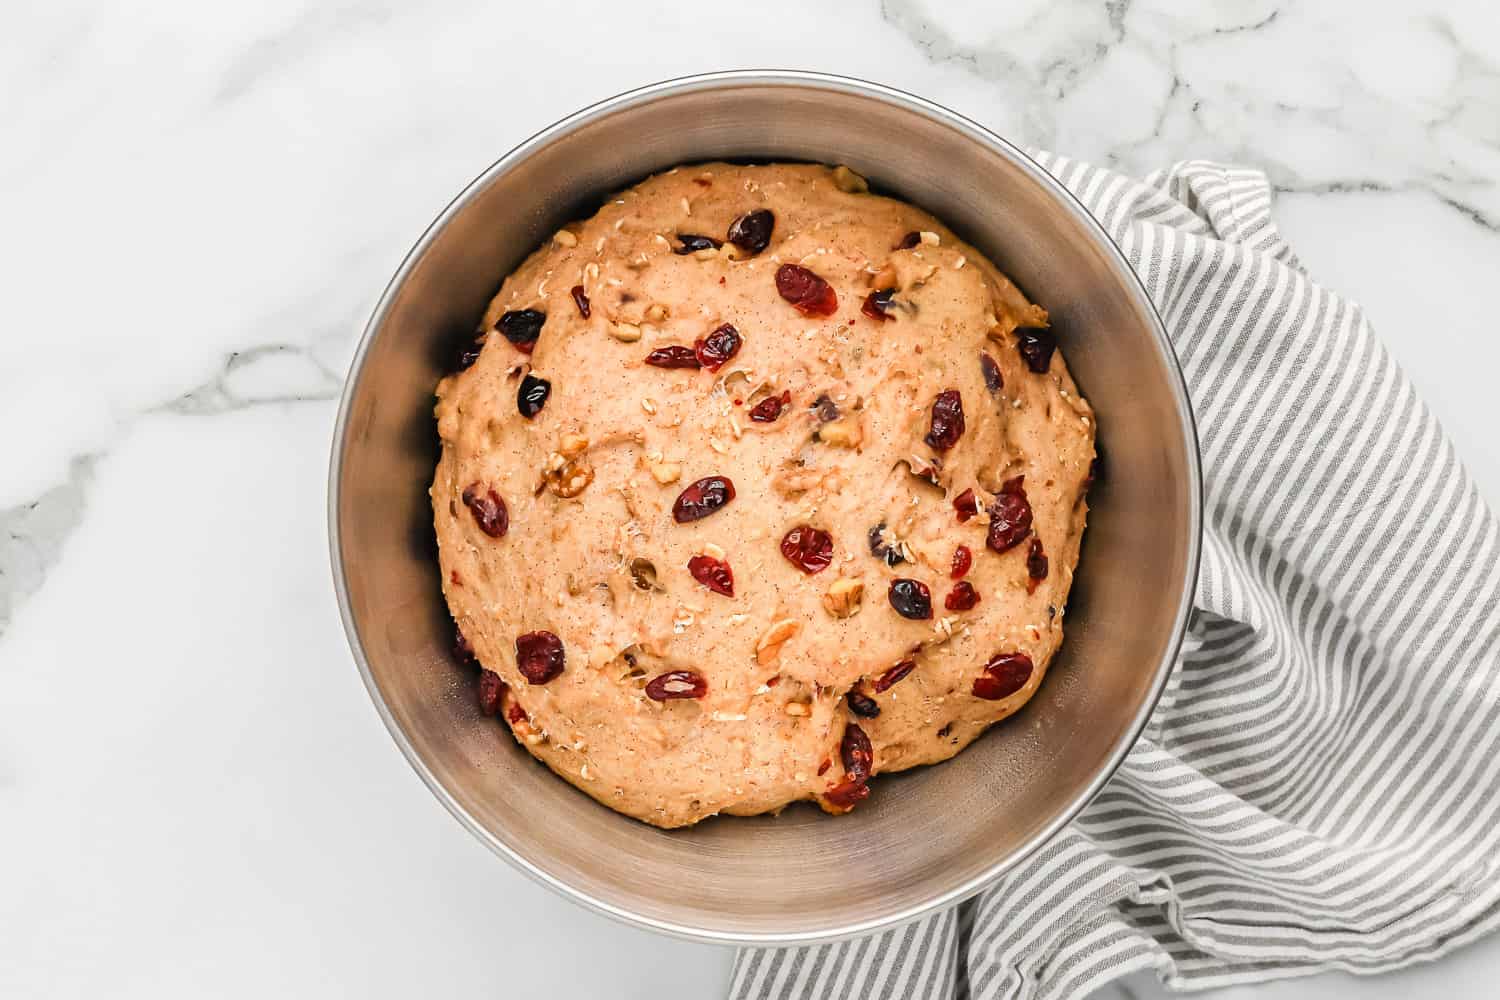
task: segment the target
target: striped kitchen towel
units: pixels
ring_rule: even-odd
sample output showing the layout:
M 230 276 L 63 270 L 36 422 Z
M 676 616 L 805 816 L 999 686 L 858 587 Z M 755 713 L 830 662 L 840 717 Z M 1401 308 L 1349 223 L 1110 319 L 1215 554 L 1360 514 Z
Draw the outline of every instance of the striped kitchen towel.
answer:
M 1206 504 L 1201 573 L 1187 642 L 1148 730 L 1109 785 L 1069 828 L 993 887 L 955 908 L 873 937 L 813 948 L 741 950 L 732 975 L 733 998 L 1073 999 L 1133 970 L 1152 969 L 1172 988 L 1194 989 L 1336 969 L 1369 974 L 1432 958 L 1487 932 L 1500 923 L 1500 574 L 1496 523 L 1437 424 L 1354 305 L 1309 280 L 1271 220 L 1271 190 L 1263 173 L 1198 160 L 1138 180 L 1043 153 L 1040 162 L 1084 202 L 1124 250 L 1166 322 L 1184 371 L 1201 435 Z

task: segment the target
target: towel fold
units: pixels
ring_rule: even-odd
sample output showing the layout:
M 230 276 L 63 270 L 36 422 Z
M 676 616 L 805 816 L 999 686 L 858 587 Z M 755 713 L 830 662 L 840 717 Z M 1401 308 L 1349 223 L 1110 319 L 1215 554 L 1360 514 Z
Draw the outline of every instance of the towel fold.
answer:
M 1150 968 L 1173 988 L 1196 989 L 1338 969 L 1371 974 L 1434 957 L 1491 930 L 1500 919 L 1500 783 L 1500 574 L 1496 522 L 1435 421 L 1354 305 L 1309 280 L 1271 219 L 1271 188 L 1262 172 L 1199 161 L 1181 163 L 1141 181 L 1045 153 L 1036 158 L 1092 210 L 1138 272 L 1168 328 L 1187 381 L 1201 439 L 1206 501 L 1201 573 L 1187 640 L 1145 734 L 1107 787 L 1070 827 L 988 890 L 952 909 L 872 937 L 812 948 L 741 950 L 730 985 L 732 998 L 870 998 L 1075 1000 L 1124 973 Z

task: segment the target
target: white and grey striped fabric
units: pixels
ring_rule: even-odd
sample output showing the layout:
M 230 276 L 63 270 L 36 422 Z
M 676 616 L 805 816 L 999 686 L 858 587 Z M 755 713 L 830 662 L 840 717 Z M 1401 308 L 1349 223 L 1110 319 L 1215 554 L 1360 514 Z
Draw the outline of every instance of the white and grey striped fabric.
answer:
M 760 998 L 1072 999 L 1130 971 L 1153 968 L 1170 986 L 1189 990 L 1336 968 L 1369 974 L 1436 956 L 1494 928 L 1500 918 L 1500 576 L 1496 523 L 1434 420 L 1353 304 L 1310 281 L 1271 221 L 1271 190 L 1261 172 L 1198 161 L 1179 164 L 1142 182 L 1044 153 L 1038 159 L 1091 209 L 1125 252 L 1165 319 L 1185 373 L 1200 430 L 1207 495 L 1202 567 L 1188 641 L 1146 734 L 1105 790 L 1065 832 L 994 887 L 952 910 L 871 938 L 809 949 L 747 950 L 737 955 L 730 993 L 737 1000 Z

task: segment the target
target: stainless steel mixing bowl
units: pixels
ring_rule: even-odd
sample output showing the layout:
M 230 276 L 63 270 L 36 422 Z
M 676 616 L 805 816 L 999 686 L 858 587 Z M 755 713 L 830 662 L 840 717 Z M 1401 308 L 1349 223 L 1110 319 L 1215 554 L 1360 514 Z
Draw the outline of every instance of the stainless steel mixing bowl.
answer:
M 1158 317 L 1122 255 L 1074 198 L 1015 147 L 952 112 L 907 94 L 859 81 L 805 73 L 737 72 L 694 77 L 647 87 L 587 108 L 523 143 L 484 172 L 434 222 L 400 266 L 371 318 L 353 363 L 335 429 L 329 496 L 333 575 L 350 644 L 376 707 L 410 763 L 443 804 L 477 837 L 528 874 L 596 910 L 657 930 L 719 942 L 804 943 L 871 931 L 961 899 L 986 885 L 1059 831 L 1104 784 L 1138 736 L 1164 683 L 1183 632 L 1198 563 L 1200 487 L 1195 435 L 1180 373 Z M 668 833 L 613 813 L 554 776 L 476 709 L 469 675 L 449 659 L 451 624 L 440 593 L 427 489 L 437 455 L 431 403 L 442 363 L 471 331 L 502 276 L 563 222 L 590 213 L 603 195 L 670 165 L 718 158 L 846 163 L 878 187 L 930 210 L 984 252 L 1050 311 L 1068 364 L 1097 411 L 1107 474 L 1097 486 L 1060 655 L 1032 703 L 948 763 L 877 779 L 870 800 L 840 819 L 797 805 L 778 817 L 716 819 Z

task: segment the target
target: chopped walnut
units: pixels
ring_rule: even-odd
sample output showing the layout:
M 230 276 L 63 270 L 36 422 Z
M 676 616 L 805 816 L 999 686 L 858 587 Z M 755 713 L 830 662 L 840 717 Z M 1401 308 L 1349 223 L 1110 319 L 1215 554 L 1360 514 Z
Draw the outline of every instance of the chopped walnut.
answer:
M 578 242 L 577 236 L 573 233 L 565 229 L 563 229 L 554 234 L 553 239 L 556 243 L 564 247 L 571 248 L 577 246 Z
M 631 343 L 639 341 L 643 335 L 639 325 L 623 322 L 615 322 L 610 325 L 610 335 L 622 343 Z
M 594 473 L 593 467 L 582 458 L 588 444 L 588 439 L 578 435 L 571 434 L 565 436 L 559 447 L 569 449 L 550 453 L 543 470 L 545 485 L 554 495 L 564 498 L 576 497 L 593 481 Z
M 834 167 L 832 178 L 835 185 L 839 190 L 848 193 L 866 193 L 870 190 L 866 179 L 843 164 Z
M 756 661 L 763 666 L 768 666 L 777 662 L 782 645 L 799 632 L 802 625 L 796 619 L 782 619 L 772 624 L 756 643 Z
M 860 610 L 864 588 L 863 580 L 856 578 L 840 578 L 831 585 L 823 597 L 823 603 L 826 610 L 835 618 L 844 619 L 850 618 Z
M 816 440 L 836 447 L 857 448 L 862 442 L 863 437 L 861 423 L 857 416 L 850 415 L 823 425 L 815 433 Z

